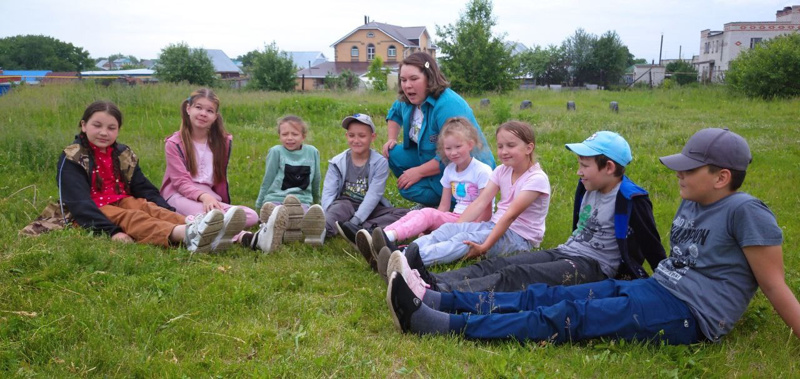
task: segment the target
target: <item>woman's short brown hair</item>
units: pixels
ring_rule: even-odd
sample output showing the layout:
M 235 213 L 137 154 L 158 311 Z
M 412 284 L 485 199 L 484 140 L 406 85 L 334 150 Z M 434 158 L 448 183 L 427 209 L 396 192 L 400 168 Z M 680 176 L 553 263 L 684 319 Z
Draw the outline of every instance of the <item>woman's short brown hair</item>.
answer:
M 450 84 L 443 75 L 435 59 L 428 54 L 423 52 L 416 52 L 405 58 L 400 64 L 398 70 L 398 74 L 404 65 L 416 66 L 420 71 L 424 73 L 427 79 L 427 94 L 431 95 L 435 98 L 438 98 L 444 90 L 450 86 Z M 399 75 L 398 76 L 398 99 L 403 102 L 410 103 L 403 90 Z

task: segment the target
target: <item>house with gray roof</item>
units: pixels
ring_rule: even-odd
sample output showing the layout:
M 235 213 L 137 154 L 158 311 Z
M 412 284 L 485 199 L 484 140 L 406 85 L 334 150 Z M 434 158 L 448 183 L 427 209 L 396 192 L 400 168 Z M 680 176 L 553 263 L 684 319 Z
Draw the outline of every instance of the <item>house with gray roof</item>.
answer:
M 401 61 L 410 54 L 419 51 L 428 53 L 435 58 L 438 47 L 434 44 L 426 27 L 422 26 L 405 27 L 366 20 L 365 24 L 356 28 L 332 44 L 335 54 L 333 62 L 324 62 L 305 68 L 297 71 L 297 90 L 307 90 L 324 88 L 324 79 L 328 74 L 338 75 L 345 70 L 349 70 L 360 76 L 366 73 L 371 62 L 377 57 L 381 58 L 385 66 L 391 69 L 396 69 Z
M 215 71 L 222 79 L 239 77 L 244 73 L 222 50 L 216 49 L 204 49 L 211 60 Z
M 289 51 L 287 53 L 292 60 L 294 65 L 297 69 L 309 68 L 320 64 L 328 61 L 327 57 L 320 51 Z

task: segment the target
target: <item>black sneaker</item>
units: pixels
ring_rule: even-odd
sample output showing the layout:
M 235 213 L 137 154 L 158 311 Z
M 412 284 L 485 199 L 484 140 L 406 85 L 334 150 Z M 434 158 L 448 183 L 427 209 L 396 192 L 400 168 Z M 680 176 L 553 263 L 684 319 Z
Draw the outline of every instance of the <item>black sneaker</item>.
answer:
M 402 332 L 409 332 L 411 328 L 411 315 L 421 307 L 422 301 L 416 297 L 406 283 L 402 275 L 397 272 L 393 272 L 389 280 L 389 284 L 387 290 L 386 300 L 390 310 L 395 326 Z
M 357 248 L 356 239 L 356 234 L 361 228 L 348 221 L 340 222 L 337 221 L 335 224 L 340 235 L 348 241 L 353 246 Z
M 359 251 L 364 258 L 373 270 L 377 272 L 377 262 L 372 252 L 373 248 L 373 243 L 372 239 L 370 235 L 366 229 L 362 229 L 357 232 L 356 237 L 356 244 Z
M 426 268 L 419 254 L 419 246 L 415 243 L 410 243 L 403 252 L 405 256 L 410 268 L 418 271 L 421 278 L 435 290 L 438 290 L 437 281 L 433 276 Z
M 388 263 L 389 259 L 392 253 L 387 246 L 380 249 L 377 260 L 376 259 L 377 265 L 377 271 L 383 280 L 388 284 L 388 275 L 387 277 Z
M 384 247 L 388 247 L 390 251 L 398 250 L 395 244 L 391 242 L 385 232 L 379 227 L 375 227 L 372 231 L 372 244 L 373 248 L 372 251 L 373 257 L 377 260 L 380 250 Z

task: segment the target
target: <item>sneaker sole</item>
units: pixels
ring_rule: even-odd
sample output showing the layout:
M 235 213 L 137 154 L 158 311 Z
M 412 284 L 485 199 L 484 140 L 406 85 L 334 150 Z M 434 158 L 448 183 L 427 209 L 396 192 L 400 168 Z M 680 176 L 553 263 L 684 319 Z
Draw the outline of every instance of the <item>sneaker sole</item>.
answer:
M 283 241 L 284 243 L 303 241 L 303 234 L 301 228 L 304 217 L 304 211 L 301 202 L 294 195 L 288 195 L 284 200 L 283 205 L 286 210 L 288 217 L 288 222 L 283 237 Z
M 265 202 L 262 206 L 260 210 L 259 217 L 259 222 L 264 223 L 268 221 L 270 216 L 274 209 L 275 209 L 276 205 L 270 202 Z
M 314 246 L 322 246 L 324 242 L 325 225 L 326 221 L 323 209 L 318 205 L 312 205 L 302 219 L 302 231 L 305 237 L 305 243 Z
M 217 242 L 216 246 L 212 246 L 212 251 L 218 252 L 228 249 L 233 243 L 232 239 L 240 232 L 243 230 L 246 224 L 246 215 L 243 209 L 239 207 L 236 207 L 237 210 L 232 213 L 229 219 L 224 219 L 223 224 L 223 230 L 217 238 Z
M 372 244 L 372 248 L 371 252 L 374 259 L 377 261 L 380 250 L 384 247 L 388 247 L 384 235 L 383 228 L 377 227 L 372 231 L 371 240 Z
M 364 258 L 373 270 L 377 271 L 377 260 L 373 256 L 373 241 L 371 236 L 367 233 L 360 231 L 356 235 L 356 244 L 359 251 Z
M 263 252 L 268 253 L 273 251 L 280 247 L 283 237 L 284 232 L 289 222 L 288 215 L 284 207 L 276 207 L 266 225 L 269 226 L 271 221 L 272 233 L 268 244 L 265 249 L 262 246 L 260 241 L 259 246 Z
M 392 317 L 393 322 L 395 326 L 399 331 L 403 332 L 400 322 L 397 316 L 396 311 L 393 305 L 392 300 L 393 284 L 395 276 L 400 274 L 394 271 L 389 277 L 388 281 L 388 285 L 386 295 L 386 302 L 390 310 L 390 313 Z
M 200 238 L 193 253 L 204 253 L 210 251 L 213 242 L 224 226 L 224 215 L 219 210 L 214 210 L 210 219 L 202 219 L 202 224 L 198 228 L 198 233 L 200 234 Z
M 390 272 L 396 272 L 403 273 L 403 261 L 405 257 L 402 252 L 396 251 L 391 254 L 387 266 L 387 277 L 391 275 Z
M 388 262 L 391 256 L 391 251 L 387 248 L 382 248 L 378 255 L 377 264 L 378 269 L 378 273 L 384 281 L 388 284 L 388 278 L 389 274 L 387 271 Z

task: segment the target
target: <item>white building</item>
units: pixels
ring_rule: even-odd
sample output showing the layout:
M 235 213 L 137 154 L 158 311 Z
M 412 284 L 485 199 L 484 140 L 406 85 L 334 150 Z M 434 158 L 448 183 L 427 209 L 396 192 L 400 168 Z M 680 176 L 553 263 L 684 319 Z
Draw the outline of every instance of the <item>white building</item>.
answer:
M 776 21 L 736 22 L 725 23 L 723 31 L 712 31 L 708 29 L 701 31 L 700 54 L 694 58 L 692 63 L 698 71 L 701 80 L 717 82 L 722 81 L 729 66 L 729 62 L 735 58 L 744 50 L 750 49 L 762 41 L 784 34 L 800 31 L 800 5 L 792 5 L 776 12 Z

